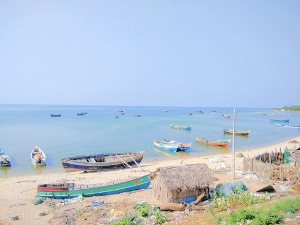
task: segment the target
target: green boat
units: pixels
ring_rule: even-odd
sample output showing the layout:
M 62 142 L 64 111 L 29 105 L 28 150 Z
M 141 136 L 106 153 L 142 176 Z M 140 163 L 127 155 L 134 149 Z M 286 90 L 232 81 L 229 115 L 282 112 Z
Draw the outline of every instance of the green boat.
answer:
M 125 181 L 116 182 L 112 182 L 107 184 L 101 184 L 81 185 L 77 185 L 73 183 L 49 184 L 42 184 L 38 185 L 37 189 L 39 197 L 54 198 L 58 199 L 73 198 L 80 196 L 86 197 L 110 195 L 133 191 L 137 190 L 146 189 L 149 187 L 151 180 L 149 174 L 148 174 L 141 177 Z

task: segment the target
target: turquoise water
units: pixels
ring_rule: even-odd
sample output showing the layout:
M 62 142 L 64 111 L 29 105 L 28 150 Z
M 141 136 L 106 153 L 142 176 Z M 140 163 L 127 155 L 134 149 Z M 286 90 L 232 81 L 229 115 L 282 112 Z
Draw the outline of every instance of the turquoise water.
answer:
M 211 139 L 228 139 L 232 137 L 224 135 L 223 129 L 232 129 L 233 123 L 233 108 L 179 107 L 157 107 L 91 106 L 59 106 L 37 105 L 0 105 L 0 148 L 4 149 L 12 158 L 12 168 L 0 168 L 0 176 L 5 176 L 29 174 L 59 172 L 64 171 L 61 164 L 60 158 L 84 154 L 94 154 L 99 153 L 147 150 L 143 162 L 166 159 L 175 159 L 181 157 L 197 156 L 230 152 L 231 146 L 227 149 L 197 145 L 195 141 L 195 136 Z M 275 123 L 269 122 L 270 118 L 290 119 L 290 125 L 300 125 L 300 112 L 274 112 L 270 109 L 252 108 L 237 108 L 236 119 L 236 130 L 250 130 L 249 137 L 235 137 L 235 150 L 250 150 L 257 147 L 261 147 L 283 141 L 300 135 L 300 129 L 282 128 L 277 127 Z M 173 153 L 153 149 L 153 139 L 174 139 L 180 142 L 192 143 L 191 151 L 187 153 Z M 47 154 L 47 166 L 43 168 L 33 168 L 30 163 L 30 152 L 36 144 Z M 177 130 L 169 128 L 171 123 L 181 125 L 193 125 L 192 130 Z M 230 119 L 222 117 L 219 113 L 226 113 L 231 115 Z M 62 114 L 62 117 L 50 117 L 50 114 Z M 202 110 L 205 114 L 194 114 L 198 110 Z M 81 112 L 88 112 L 83 116 L 76 116 Z M 116 111 L 124 109 L 124 115 Z M 133 114 L 141 114 L 141 117 L 134 117 Z M 120 118 L 113 118 L 116 114 Z M 213 110 L 218 112 L 212 115 Z M 276 115 L 270 116 L 271 112 Z

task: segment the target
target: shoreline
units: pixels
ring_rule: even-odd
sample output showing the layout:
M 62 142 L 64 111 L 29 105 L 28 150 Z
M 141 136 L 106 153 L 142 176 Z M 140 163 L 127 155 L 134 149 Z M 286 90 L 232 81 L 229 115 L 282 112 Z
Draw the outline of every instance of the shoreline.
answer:
M 1 199 L 0 204 L 0 225 L 9 223 L 14 224 L 49 224 L 49 221 L 59 212 L 66 209 L 63 207 L 53 210 L 46 204 L 35 205 L 31 202 L 37 195 L 36 188 L 38 184 L 47 183 L 51 183 L 72 182 L 78 184 L 88 184 L 105 183 L 115 181 L 119 179 L 130 178 L 144 175 L 143 169 L 147 172 L 154 172 L 158 167 L 173 166 L 177 166 L 189 164 L 203 163 L 207 164 L 210 169 L 217 169 L 223 163 L 230 166 L 225 171 L 232 171 L 233 161 L 232 152 L 228 153 L 224 153 L 193 157 L 188 156 L 182 158 L 167 160 L 163 160 L 145 161 L 140 164 L 143 170 L 136 166 L 132 169 L 118 169 L 91 173 L 75 172 L 57 172 L 53 173 L 15 176 L 0 178 Z M 76 203 L 68 207 L 78 207 L 89 203 L 94 199 L 99 200 L 103 199 L 107 202 L 114 202 L 127 200 L 128 202 L 146 201 L 152 204 L 158 204 L 157 200 L 154 198 L 153 191 L 150 184 L 149 188 L 141 192 L 133 193 L 125 193 L 108 196 L 102 196 L 85 198 L 83 202 Z M 252 157 L 265 152 L 270 152 L 281 149 L 283 152 L 285 147 L 291 150 L 300 147 L 300 135 L 286 141 L 263 147 L 250 150 L 240 151 L 234 153 L 241 153 L 246 157 Z M 218 178 L 218 182 L 229 182 L 233 181 L 233 176 L 229 174 L 222 174 Z M 243 170 L 243 158 L 236 158 L 235 163 L 235 170 Z M 248 182 L 249 189 L 257 189 L 259 184 L 252 182 Z M 223 162 L 214 162 L 209 159 L 222 156 Z M 19 220 L 12 221 L 12 216 L 18 216 Z M 38 215 L 45 212 L 45 216 Z
M 156 150 L 165 156 L 146 158 L 142 159 L 141 165 L 150 163 L 154 161 L 160 162 L 178 160 L 190 158 L 212 157 L 218 155 L 232 155 L 232 146 L 228 147 L 228 148 L 212 146 L 207 146 L 208 149 L 210 149 L 210 152 L 206 152 L 199 155 L 191 155 L 187 152 L 176 152 L 176 153 L 168 151 L 160 150 Z M 6 174 L 7 170 L 15 169 L 15 167 L 10 167 L 6 168 L 4 167 L 0 168 L 0 180 L 2 175 L 5 176 L 2 178 L 15 177 L 24 176 L 47 175 L 61 173 L 69 173 L 71 172 L 66 172 L 64 168 L 60 165 L 55 167 L 38 167 L 36 168 L 30 167 L 34 170 L 26 171 L 15 171 L 13 172 L 9 171 Z M 291 140 L 296 139 L 300 141 L 300 136 L 296 136 L 292 138 L 286 138 L 285 140 L 278 142 L 273 142 L 269 144 L 263 145 L 262 144 L 254 146 L 255 147 L 250 146 L 241 150 L 241 146 L 238 146 L 239 150 L 235 150 L 235 153 L 243 153 L 245 152 L 250 155 L 250 156 L 254 154 L 249 154 L 251 152 L 263 151 L 263 149 L 267 149 L 273 148 L 279 150 L 283 143 L 286 143 Z M 299 142 L 297 147 L 300 147 L 300 143 Z M 244 137 L 236 137 L 237 139 Z

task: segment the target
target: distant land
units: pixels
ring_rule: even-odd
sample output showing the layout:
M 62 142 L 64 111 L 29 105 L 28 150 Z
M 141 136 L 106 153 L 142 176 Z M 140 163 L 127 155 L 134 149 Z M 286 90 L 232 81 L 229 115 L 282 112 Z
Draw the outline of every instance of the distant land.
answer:
M 298 105 L 294 105 L 296 106 L 285 106 L 281 108 L 272 108 L 273 110 L 280 111 L 300 111 L 300 106 Z

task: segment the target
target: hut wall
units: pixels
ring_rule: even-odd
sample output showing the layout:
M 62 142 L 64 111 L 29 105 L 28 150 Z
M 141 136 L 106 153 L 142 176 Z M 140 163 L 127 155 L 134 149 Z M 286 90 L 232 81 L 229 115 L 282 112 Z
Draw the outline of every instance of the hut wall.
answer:
M 297 181 L 300 174 L 298 169 L 291 166 L 292 165 L 286 164 L 278 165 L 272 164 L 268 162 L 263 162 L 259 160 L 255 160 L 254 158 L 244 158 L 243 167 L 243 171 L 246 172 L 252 172 L 256 173 L 259 178 L 263 181 L 267 181 L 271 180 L 276 181 L 285 181 L 291 184 L 293 184 Z
M 152 184 L 153 189 L 154 193 L 154 197 L 159 200 L 159 202 L 163 204 L 166 203 L 179 203 L 184 199 L 193 197 L 196 198 L 204 192 L 206 197 L 209 198 L 209 187 L 200 188 L 191 190 L 185 192 L 181 191 L 176 191 L 168 190 L 164 185 L 159 176 L 158 176 L 151 182 Z

